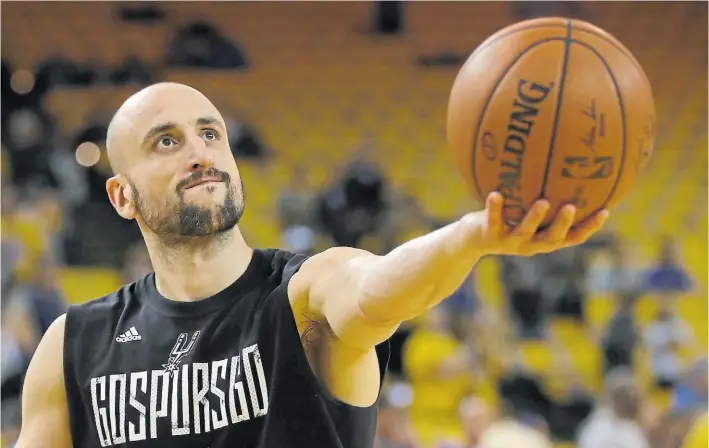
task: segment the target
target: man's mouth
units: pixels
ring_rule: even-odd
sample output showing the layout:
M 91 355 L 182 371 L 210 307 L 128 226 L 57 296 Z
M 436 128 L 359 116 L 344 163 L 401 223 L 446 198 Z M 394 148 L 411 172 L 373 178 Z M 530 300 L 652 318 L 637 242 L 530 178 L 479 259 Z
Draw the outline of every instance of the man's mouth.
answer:
M 219 183 L 223 182 L 220 178 L 214 177 L 204 177 L 202 178 L 189 184 L 185 187 L 185 190 L 190 189 L 197 187 L 201 185 Z

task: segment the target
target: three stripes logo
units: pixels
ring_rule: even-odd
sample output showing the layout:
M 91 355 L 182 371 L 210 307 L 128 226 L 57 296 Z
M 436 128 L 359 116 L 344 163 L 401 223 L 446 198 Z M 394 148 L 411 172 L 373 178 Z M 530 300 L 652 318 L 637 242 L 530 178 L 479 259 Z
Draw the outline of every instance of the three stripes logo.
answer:
M 130 328 L 130 329 L 119 336 L 116 339 L 117 342 L 124 342 L 137 341 L 142 339 L 141 335 L 137 332 L 136 328 L 134 326 Z

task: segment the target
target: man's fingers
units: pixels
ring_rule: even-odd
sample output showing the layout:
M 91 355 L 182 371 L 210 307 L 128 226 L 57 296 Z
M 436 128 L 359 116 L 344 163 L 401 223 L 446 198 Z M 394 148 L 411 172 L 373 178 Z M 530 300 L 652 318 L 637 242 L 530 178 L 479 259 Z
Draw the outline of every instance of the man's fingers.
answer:
M 567 247 L 582 244 L 588 240 L 593 235 L 601 229 L 607 220 L 610 214 L 608 210 L 602 210 L 594 215 L 589 219 L 586 220 L 577 227 L 569 232 L 563 245 Z
M 488 221 L 487 223 L 488 231 L 498 236 L 502 229 L 502 211 L 504 199 L 502 195 L 498 192 L 494 192 L 489 194 L 486 200 L 487 217 Z
M 513 231 L 508 238 L 514 242 L 520 244 L 533 238 L 537 230 L 544 219 L 549 209 L 550 205 L 548 201 L 544 200 L 537 200 L 529 210 L 519 225 Z
M 576 207 L 572 205 L 568 204 L 562 207 L 555 217 L 549 228 L 535 238 L 536 241 L 555 245 L 563 243 L 565 241 L 570 230 L 573 225 L 576 213 Z

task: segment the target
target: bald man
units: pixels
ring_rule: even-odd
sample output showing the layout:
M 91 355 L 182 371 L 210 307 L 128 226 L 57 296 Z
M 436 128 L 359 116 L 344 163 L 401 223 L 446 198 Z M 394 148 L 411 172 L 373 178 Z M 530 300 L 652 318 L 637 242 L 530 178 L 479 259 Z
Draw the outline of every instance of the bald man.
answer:
M 515 230 L 501 224 L 502 196 L 491 194 L 483 211 L 470 213 L 449 226 L 406 243 L 383 257 L 349 247 L 335 247 L 307 259 L 284 251 L 251 249 L 237 227 L 244 210 L 244 195 L 237 165 L 230 149 L 223 116 L 203 94 L 185 85 L 165 83 L 148 87 L 129 98 L 117 112 L 109 128 L 107 143 L 110 162 L 116 174 L 105 183 L 109 199 L 120 217 L 136 221 L 144 237 L 155 272 L 108 295 L 74 307 L 52 325 L 36 351 L 27 374 L 23 397 L 23 424 L 17 448 L 107 447 L 314 448 L 370 448 L 374 440 L 378 396 L 388 357 L 387 340 L 401 323 L 433 307 L 457 288 L 482 256 L 489 254 L 531 255 L 581 243 L 601 227 L 608 214 L 605 210 L 573 231 L 574 206 L 563 207 L 545 232 L 535 232 L 550 207 L 546 201 L 538 201 Z

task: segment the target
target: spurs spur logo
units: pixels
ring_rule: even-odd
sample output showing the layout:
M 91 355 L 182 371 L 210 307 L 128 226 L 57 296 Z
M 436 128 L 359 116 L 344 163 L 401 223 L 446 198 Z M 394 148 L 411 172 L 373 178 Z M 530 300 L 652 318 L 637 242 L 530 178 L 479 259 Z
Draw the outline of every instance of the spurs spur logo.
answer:
M 180 364 L 185 357 L 191 353 L 197 340 L 201 333 L 198 329 L 192 336 L 188 343 L 187 341 L 188 333 L 181 333 L 178 337 L 176 342 L 171 352 L 167 363 L 162 365 L 165 370 L 163 371 L 172 375 L 178 370 Z

